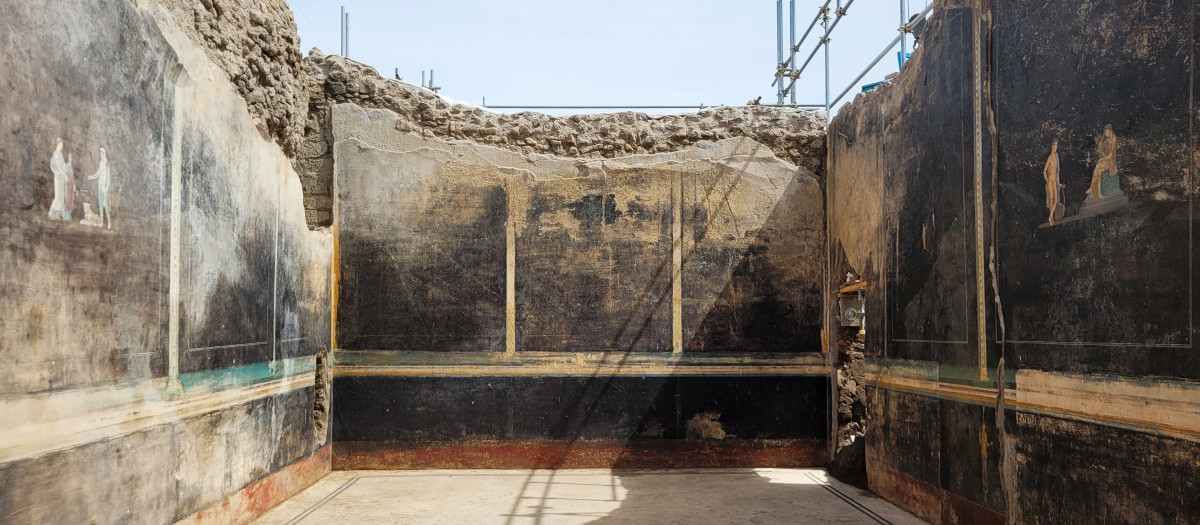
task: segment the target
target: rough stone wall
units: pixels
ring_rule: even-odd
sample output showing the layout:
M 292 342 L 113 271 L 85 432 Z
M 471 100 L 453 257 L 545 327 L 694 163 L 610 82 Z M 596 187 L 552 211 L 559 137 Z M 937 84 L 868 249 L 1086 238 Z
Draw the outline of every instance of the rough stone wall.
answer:
M 276 141 L 289 156 L 293 156 L 303 134 L 307 116 L 307 71 L 303 64 L 296 24 L 292 13 L 285 0 L 157 0 L 171 16 L 175 25 L 203 49 L 211 60 L 223 70 L 247 104 L 260 132 Z
M 701 142 L 743 137 L 767 146 L 776 156 L 820 175 L 823 171 L 825 148 L 822 116 L 816 112 L 755 106 L 714 108 L 694 114 L 657 116 L 633 112 L 555 117 L 537 113 L 499 114 L 466 104 L 458 104 L 422 88 L 399 81 L 382 78 L 373 68 L 336 55 L 324 55 L 314 49 L 305 60 L 309 78 L 309 111 L 304 140 L 294 161 L 305 185 L 307 206 L 311 226 L 328 225 L 332 204 L 329 105 L 350 102 L 365 108 L 389 109 L 400 116 L 395 128 L 400 132 L 413 131 L 445 140 L 469 140 L 480 144 L 520 152 L 582 158 L 614 158 L 637 154 L 674 152 Z
M 632 113 L 554 117 L 536 113 L 496 114 L 474 106 L 455 103 L 417 86 L 381 77 L 373 68 L 336 55 L 325 55 L 315 48 L 302 60 L 294 17 L 284 0 L 160 0 L 173 21 L 222 69 L 245 100 L 261 132 L 276 141 L 291 158 L 305 188 L 305 204 L 310 228 L 328 226 L 332 221 L 332 163 L 329 108 L 334 103 L 353 102 L 365 108 L 389 109 L 401 116 L 401 131 L 418 130 L 432 137 L 469 140 L 519 152 L 590 158 L 614 158 L 632 154 L 673 152 L 701 141 L 746 137 L 769 147 L 778 157 L 820 174 L 825 145 L 820 126 L 811 125 L 817 114 L 757 106 L 716 108 L 691 115 L 652 116 Z
M 331 103 L 321 82 L 313 74 L 307 74 L 306 81 L 307 113 L 303 137 L 293 159 L 293 165 L 300 178 L 304 191 L 304 202 L 309 228 L 327 227 L 332 224 L 333 200 L 333 175 L 334 171 L 332 118 Z M 311 59 L 305 59 L 305 69 L 311 72 L 312 68 Z
M 765 106 L 721 107 L 695 114 L 652 116 L 633 112 L 557 117 L 536 113 L 499 114 L 469 105 L 455 103 L 426 90 L 403 82 L 383 78 L 371 67 L 334 55 L 323 55 L 314 50 L 305 61 L 315 82 L 321 85 L 327 98 L 337 103 L 350 102 L 365 108 L 389 109 L 400 117 L 398 131 L 417 131 L 446 140 L 471 140 L 480 144 L 526 153 L 539 153 L 570 157 L 611 158 L 635 154 L 672 152 L 700 142 L 745 137 L 767 146 L 778 157 L 814 172 L 820 171 L 825 148 L 823 127 L 819 113 L 807 110 L 778 109 Z
M 837 343 L 838 354 L 836 358 L 835 369 L 837 400 L 837 430 L 834 454 L 829 471 L 840 480 L 863 488 L 867 487 L 865 462 L 866 406 L 865 383 L 866 377 L 865 339 L 856 327 L 843 327 L 839 332 Z

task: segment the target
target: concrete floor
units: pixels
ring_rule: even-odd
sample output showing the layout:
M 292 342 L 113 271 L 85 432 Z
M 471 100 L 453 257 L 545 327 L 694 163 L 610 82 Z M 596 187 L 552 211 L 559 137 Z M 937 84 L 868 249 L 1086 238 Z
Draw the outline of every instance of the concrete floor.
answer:
M 336 471 L 264 515 L 257 524 L 400 523 L 491 524 L 582 524 L 586 523 L 677 524 L 729 523 L 780 524 L 918 524 L 922 521 L 870 493 L 828 478 L 821 469 L 725 469 L 717 470 L 627 471 L 595 470 L 439 470 L 417 471 Z

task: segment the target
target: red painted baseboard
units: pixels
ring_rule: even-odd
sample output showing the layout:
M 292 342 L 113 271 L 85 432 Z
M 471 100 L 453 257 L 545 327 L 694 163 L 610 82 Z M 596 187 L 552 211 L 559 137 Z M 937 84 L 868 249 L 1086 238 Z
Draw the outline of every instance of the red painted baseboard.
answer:
M 330 471 L 331 465 L 332 445 L 326 445 L 312 455 L 282 469 L 259 481 L 247 486 L 218 503 L 208 507 L 176 523 L 190 525 L 243 524 L 248 523 L 293 495 L 310 486 Z
M 526 469 L 535 468 L 712 468 L 823 467 L 827 462 L 826 442 L 819 440 L 724 441 L 715 442 L 680 440 L 648 440 L 627 442 L 607 441 L 503 441 L 438 443 L 417 445 L 393 442 L 334 442 L 333 466 L 334 470 L 381 469 L 397 470 L 439 468 Z
M 933 524 L 953 524 L 1004 525 L 1006 516 L 979 504 L 885 465 L 869 462 L 867 466 L 869 489 L 884 499 Z

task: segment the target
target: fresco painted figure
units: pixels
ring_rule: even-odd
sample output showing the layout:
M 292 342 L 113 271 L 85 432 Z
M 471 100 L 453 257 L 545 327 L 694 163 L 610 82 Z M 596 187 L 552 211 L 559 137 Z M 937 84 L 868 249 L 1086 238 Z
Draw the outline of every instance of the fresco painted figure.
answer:
M 1121 192 L 1117 166 L 1115 157 L 1117 146 L 1117 140 L 1111 124 L 1105 126 L 1103 133 L 1097 140 L 1097 151 L 1100 157 L 1093 171 L 1093 175 L 1090 186 L 1086 192 L 1088 201 L 1094 199 L 1098 200 Z
M 1062 219 L 1065 212 L 1065 208 L 1062 202 L 1062 190 L 1065 186 L 1060 183 L 1060 167 L 1058 153 L 1058 140 L 1056 139 L 1052 142 L 1050 154 L 1043 169 L 1043 176 L 1046 186 L 1046 202 L 1049 212 L 1049 217 L 1048 221 L 1050 225 L 1055 225 Z
M 108 229 L 112 229 L 112 222 L 110 202 L 111 180 L 111 173 L 105 149 L 101 146 L 99 165 L 96 172 L 87 179 L 91 180 L 97 180 L 98 212 L 102 221 L 106 218 L 108 225 Z
M 1128 205 L 1129 200 L 1120 187 L 1116 158 L 1117 138 L 1111 125 L 1106 125 L 1103 132 L 1096 140 L 1099 157 L 1094 168 L 1091 182 L 1086 192 L 1086 197 L 1076 214 L 1064 218 L 1065 206 L 1062 200 L 1062 190 L 1065 186 L 1061 184 L 1057 140 L 1053 141 L 1051 151 L 1043 170 L 1043 177 L 1045 181 L 1046 203 L 1050 214 L 1049 221 L 1038 227 L 1043 228 L 1072 222 L 1107 213 L 1120 209 Z
M 73 166 L 73 154 L 68 152 L 68 159 L 66 165 L 66 189 L 64 205 L 64 220 L 71 220 L 72 213 L 75 207 L 76 187 L 76 183 Z
M 63 157 L 63 140 L 60 138 L 56 138 L 56 146 L 50 161 L 50 167 L 53 174 L 54 188 L 54 197 L 49 212 L 49 218 L 53 220 L 70 220 L 69 212 L 66 208 L 67 180 L 68 165 Z

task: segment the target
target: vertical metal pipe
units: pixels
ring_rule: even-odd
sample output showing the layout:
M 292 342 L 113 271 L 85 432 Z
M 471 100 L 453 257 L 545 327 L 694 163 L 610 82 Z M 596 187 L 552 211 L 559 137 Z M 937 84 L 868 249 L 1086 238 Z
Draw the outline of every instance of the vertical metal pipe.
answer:
M 344 17 L 345 31 L 345 55 L 348 59 L 349 47 L 350 35 L 349 22 L 349 18 L 350 14 L 348 13 Z
M 906 8 L 907 0 L 900 0 L 900 18 L 901 24 L 900 47 L 900 53 L 899 64 L 901 68 L 906 59 L 907 51 L 907 38 L 903 28 L 907 23 L 907 10 Z
M 791 54 L 791 47 L 796 45 L 796 7 L 795 0 L 790 0 L 790 20 L 789 24 L 790 32 L 790 36 L 788 42 L 787 51 Z M 794 105 L 797 103 L 796 90 L 792 89 L 790 92 L 790 103 Z
M 827 118 L 830 110 L 830 44 L 829 39 L 830 31 L 828 14 L 823 21 L 824 32 L 825 72 L 825 107 Z M 841 0 L 838 0 L 837 7 L 839 13 L 841 8 Z
M 782 79 L 782 72 L 779 68 L 783 61 L 783 0 L 777 0 L 777 104 L 782 105 L 784 102 L 784 93 Z
M 343 5 L 341 9 L 339 20 L 340 33 L 339 50 L 339 55 L 345 57 L 345 47 L 346 37 L 345 32 L 346 28 L 345 21 L 345 6 Z

